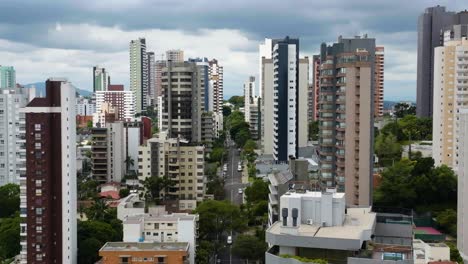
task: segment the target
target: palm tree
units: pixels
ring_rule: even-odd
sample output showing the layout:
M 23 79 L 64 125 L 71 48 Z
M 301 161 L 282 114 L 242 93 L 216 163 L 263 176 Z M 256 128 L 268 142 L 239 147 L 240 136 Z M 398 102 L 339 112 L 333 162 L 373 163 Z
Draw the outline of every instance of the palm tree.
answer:
M 128 173 L 130 167 L 133 166 L 134 166 L 134 159 L 133 159 L 129 156 L 127 156 L 124 162 L 125 162 L 126 166 L 126 169 Z

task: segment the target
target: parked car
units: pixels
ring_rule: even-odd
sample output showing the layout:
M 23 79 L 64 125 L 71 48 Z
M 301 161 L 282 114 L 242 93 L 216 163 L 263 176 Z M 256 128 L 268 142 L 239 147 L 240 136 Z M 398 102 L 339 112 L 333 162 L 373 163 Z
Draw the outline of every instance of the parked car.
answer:
M 232 236 L 228 236 L 227 239 L 227 244 L 230 245 L 232 244 Z
M 238 191 L 239 194 L 242 194 L 243 193 L 243 189 L 241 188 L 239 188 Z

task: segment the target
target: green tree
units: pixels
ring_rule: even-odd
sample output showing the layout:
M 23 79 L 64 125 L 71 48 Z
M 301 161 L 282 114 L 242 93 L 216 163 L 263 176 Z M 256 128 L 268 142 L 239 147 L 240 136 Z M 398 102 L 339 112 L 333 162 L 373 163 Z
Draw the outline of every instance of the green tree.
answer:
M 264 201 L 268 200 L 268 196 L 269 192 L 268 183 L 261 179 L 255 179 L 252 184 L 245 189 L 245 191 L 246 199 L 247 203 L 254 203 L 260 201 Z
M 263 241 L 254 236 L 248 235 L 239 235 L 235 240 L 232 248 L 232 252 L 237 256 L 243 259 L 251 260 L 255 261 L 263 259 L 265 252 L 267 248 L 267 244 Z
M 416 107 L 408 104 L 406 103 L 398 103 L 393 107 L 394 109 L 394 113 L 397 118 L 402 118 L 407 115 L 415 115 L 416 113 Z
M 119 197 L 122 198 L 126 197 L 130 194 L 130 190 L 126 188 L 123 188 L 119 190 Z
M 231 107 L 227 106 L 223 106 L 222 110 L 223 116 L 224 118 L 228 117 L 231 113 L 232 112 Z
M 213 162 L 217 162 L 221 163 L 225 154 L 225 149 L 222 147 L 215 147 L 210 154 L 210 161 Z
M 241 107 L 244 107 L 244 97 L 242 96 L 232 96 L 228 101 L 235 106 L 236 110 L 237 109 Z
M 78 261 L 81 264 L 94 263 L 99 260 L 99 258 L 98 253 L 100 248 L 104 245 L 102 241 L 100 241 L 95 238 L 91 237 L 79 242 Z
M 414 203 L 414 201 L 417 197 L 416 192 L 409 183 L 414 165 L 414 162 L 407 159 L 403 159 L 397 162 L 392 166 L 385 169 L 382 173 L 382 180 L 380 185 L 375 192 L 375 204 L 388 206 L 411 207 Z
M 318 140 L 319 128 L 319 121 L 313 121 L 309 123 L 308 128 L 308 136 L 309 140 Z
M 397 141 L 396 137 L 392 134 L 380 134 L 376 139 L 375 148 L 375 152 L 378 157 L 379 161 L 378 161 L 380 166 L 384 167 L 392 165 L 395 161 L 399 161 L 401 159 L 402 149 L 401 145 Z
M 144 184 L 144 186 L 147 192 L 146 193 L 146 199 L 148 199 L 156 202 L 160 200 L 161 199 L 165 199 L 165 196 L 168 191 L 169 188 L 174 186 L 175 182 L 167 177 L 168 176 L 160 177 L 153 176 L 145 179 Z
M 21 249 L 20 244 L 20 224 L 21 220 L 19 216 L 15 216 L 17 217 L 0 219 L 0 261 L 11 258 L 19 254 Z
M 93 122 L 90 120 L 88 120 L 87 123 L 87 128 L 92 128 L 93 126 Z
M 99 249 L 108 241 L 122 241 L 122 235 L 119 231 L 114 229 L 113 225 L 108 222 L 112 222 L 117 223 L 114 221 L 119 220 L 115 219 L 107 222 L 102 221 L 98 221 L 92 220 L 81 222 L 83 221 L 78 221 L 78 263 L 94 263 L 99 259 L 98 254 Z M 120 224 L 121 227 L 121 221 Z
M 240 208 L 227 201 L 206 200 L 197 206 L 195 213 L 199 213 L 199 233 L 202 240 L 220 240 L 222 232 L 230 232 L 231 230 L 239 232 L 244 230 L 246 227 L 246 222 L 241 213 Z
M 457 232 L 457 213 L 455 210 L 451 209 L 447 209 L 442 212 L 439 213 L 436 218 L 437 223 L 440 229 L 452 236 L 456 238 Z
M 12 216 L 19 210 L 20 202 L 20 196 L 19 198 L 20 190 L 19 185 L 9 183 L 11 184 L 7 184 L 0 187 L 0 218 L 8 217 Z

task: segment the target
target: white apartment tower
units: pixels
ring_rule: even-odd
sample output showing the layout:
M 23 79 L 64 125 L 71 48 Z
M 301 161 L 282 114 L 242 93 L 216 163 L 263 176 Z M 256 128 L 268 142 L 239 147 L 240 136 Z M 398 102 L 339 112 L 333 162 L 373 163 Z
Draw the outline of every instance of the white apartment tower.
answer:
M 146 51 L 146 40 L 143 38 L 139 38 L 139 39 L 131 41 L 129 46 L 130 50 L 130 91 L 133 91 L 135 98 L 136 113 L 140 113 L 146 110 L 149 85 L 148 72 L 148 57 Z
M 265 154 L 273 154 L 275 160 L 282 161 L 286 161 L 291 157 L 298 157 L 298 148 L 307 145 L 307 125 L 308 83 L 308 73 L 309 61 L 307 57 L 303 58 L 299 58 L 299 40 L 287 37 L 283 39 L 266 40 L 264 45 L 260 46 L 260 54 L 262 62 L 261 82 L 262 96 L 262 120 L 263 124 L 261 129 L 262 137 L 262 145 Z M 271 56 L 269 60 L 267 58 L 268 50 L 270 50 Z M 272 136 L 267 136 L 267 134 L 272 134 Z
M 172 49 L 174 50 L 170 50 L 166 51 L 166 59 L 167 61 L 178 62 L 184 62 L 184 51 L 179 49 Z
M 4 89 L 0 90 L 0 186 L 10 183 L 18 184 L 21 178 L 25 176 L 26 170 L 26 155 L 25 132 L 25 117 L 24 113 L 20 113 L 20 108 L 25 107 L 28 102 L 28 89 Z
M 468 42 L 466 38 L 444 42 L 444 46 L 434 48 L 434 90 L 433 113 L 433 156 L 436 166 L 444 164 L 456 170 L 460 158 L 458 154 L 459 148 L 456 143 L 457 135 L 457 122 L 460 109 L 464 108 L 468 108 Z
M 222 114 L 223 97 L 223 66 L 219 65 L 218 61 L 215 59 L 213 59 L 207 63 L 209 63 L 209 68 L 210 90 L 213 93 L 208 96 L 212 97 L 213 107 L 212 111 L 218 113 L 218 114 Z
M 464 108 L 459 110 L 459 115 L 457 140 L 459 149 L 458 158 L 459 161 L 457 175 L 458 173 L 458 192 L 457 215 L 458 213 L 457 222 L 457 246 L 460 253 L 466 264 L 468 260 L 468 220 L 466 216 L 468 215 L 468 144 L 468 108 Z

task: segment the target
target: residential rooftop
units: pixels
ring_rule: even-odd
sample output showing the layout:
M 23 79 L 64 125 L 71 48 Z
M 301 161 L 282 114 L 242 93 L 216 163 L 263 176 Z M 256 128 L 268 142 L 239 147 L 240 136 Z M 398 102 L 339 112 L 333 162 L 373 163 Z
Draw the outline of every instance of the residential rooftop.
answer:
M 372 212 L 370 208 L 348 208 L 343 225 L 339 226 L 322 227 L 318 224 L 310 225 L 306 223 L 302 223 L 296 227 L 298 229 L 297 236 L 320 238 L 351 239 L 359 240 L 362 239 L 363 232 L 367 231 L 372 232 L 375 223 L 376 213 Z M 281 221 L 276 221 L 266 232 L 278 235 L 287 233 L 282 231 L 284 228 Z M 312 197 L 316 197 L 320 192 L 311 192 L 307 194 Z M 334 193 L 337 197 L 345 195 L 342 193 Z M 285 227 L 289 229 L 293 227 Z M 294 193 L 293 195 L 299 195 Z
M 198 215 L 185 213 L 172 213 L 174 214 L 158 215 L 145 214 L 143 215 L 137 215 L 127 216 L 123 222 L 125 224 L 135 224 L 140 223 L 143 219 L 144 221 L 159 222 L 157 221 L 166 222 L 189 221 L 196 221 L 198 217 Z
M 172 243 L 150 242 L 152 243 L 144 242 L 107 242 L 99 251 L 187 251 L 189 248 L 189 242 L 176 242 Z

